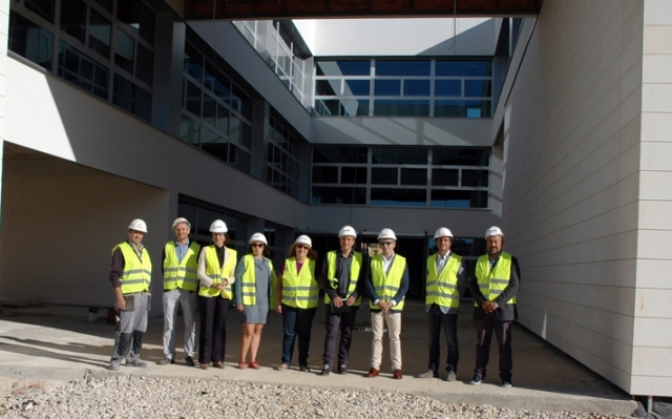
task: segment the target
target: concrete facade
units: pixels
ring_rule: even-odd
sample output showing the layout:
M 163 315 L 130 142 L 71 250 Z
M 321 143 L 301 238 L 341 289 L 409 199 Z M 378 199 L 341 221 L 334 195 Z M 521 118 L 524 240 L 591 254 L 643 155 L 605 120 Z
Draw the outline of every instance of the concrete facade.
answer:
M 521 259 L 524 274 L 520 300 L 521 323 L 631 394 L 664 395 L 672 394 L 672 345 L 664 330 L 669 330 L 672 320 L 667 308 L 672 299 L 671 286 L 659 278 L 669 264 L 664 250 L 669 228 L 665 209 L 669 207 L 667 141 L 661 122 L 670 127 L 668 86 L 670 81 L 669 41 L 669 2 L 546 1 L 540 15 L 518 75 L 519 82 L 513 87 L 507 110 L 503 221 L 509 249 Z

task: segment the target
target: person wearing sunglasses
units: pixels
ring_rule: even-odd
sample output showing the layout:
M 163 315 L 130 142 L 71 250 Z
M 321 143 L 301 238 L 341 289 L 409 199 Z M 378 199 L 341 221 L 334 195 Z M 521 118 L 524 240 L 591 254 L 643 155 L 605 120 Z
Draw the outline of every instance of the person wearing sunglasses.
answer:
M 282 314 L 283 324 L 283 342 L 281 363 L 274 368 L 279 371 L 286 370 L 290 367 L 295 341 L 298 335 L 299 367 L 301 371 L 310 372 L 308 364 L 312 323 L 315 315 L 318 299 L 318 285 L 315 274 L 315 269 L 317 254 L 312 248 L 312 240 L 307 235 L 300 235 L 290 247 L 287 258 L 279 276 L 276 294 L 280 299 L 277 305 L 276 311 Z
M 371 259 L 370 266 L 366 276 L 366 289 L 370 299 L 371 323 L 373 334 L 371 368 L 366 376 L 371 378 L 379 376 L 383 348 L 382 343 L 384 331 L 384 324 L 387 328 L 390 347 L 390 354 L 394 379 L 402 379 L 402 358 L 400 337 L 401 327 L 401 315 L 404 305 L 404 298 L 409 286 L 409 274 L 405 258 L 395 253 L 397 239 L 393 230 L 385 228 L 378 234 L 378 241 L 382 252 Z
M 213 244 L 202 248 L 198 262 L 197 276 L 200 281 L 199 293 L 198 297 L 200 322 L 199 339 L 199 368 L 207 370 L 211 362 L 215 368 L 224 368 L 224 361 L 226 346 L 226 325 L 228 310 L 230 304 L 232 291 L 231 286 L 235 281 L 234 275 L 237 259 L 237 252 L 224 246 L 228 240 L 228 229 L 223 220 L 215 220 L 210 227 Z
M 256 359 L 260 343 L 262 329 L 266 323 L 271 301 L 271 291 L 275 286 L 277 279 L 272 262 L 268 257 L 267 238 L 261 233 L 254 233 L 249 240 L 249 253 L 242 258 L 236 269 L 235 294 L 237 311 L 241 312 L 241 319 L 243 330 L 241 341 L 238 368 L 243 369 L 249 367 L 253 369 L 260 369 Z M 250 363 L 246 363 L 247 353 L 250 352 Z

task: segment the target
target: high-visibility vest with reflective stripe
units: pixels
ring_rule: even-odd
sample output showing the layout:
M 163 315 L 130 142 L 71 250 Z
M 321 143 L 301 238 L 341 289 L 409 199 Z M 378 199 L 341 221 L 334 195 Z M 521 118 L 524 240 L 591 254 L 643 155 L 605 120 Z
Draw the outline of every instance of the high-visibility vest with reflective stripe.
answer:
M 346 299 L 352 295 L 356 289 L 359 278 L 359 274 L 361 269 L 362 259 L 362 254 L 358 252 L 354 252 L 349 274 L 350 276 Z M 338 290 L 339 284 L 336 277 L 337 265 L 337 251 L 332 251 L 327 253 L 327 261 L 328 265 L 327 278 L 333 289 Z M 326 292 L 324 298 L 324 304 L 331 304 L 331 299 Z M 353 304 L 358 307 L 361 303 L 361 294 Z
M 191 243 L 183 259 L 179 263 L 175 246 L 175 242 L 171 241 L 165 245 L 165 258 L 163 262 L 164 274 L 164 290 L 183 289 L 189 291 L 194 291 L 198 288 L 197 269 L 197 259 L 201 246 L 195 242 Z
M 512 264 L 512 255 L 503 251 L 491 272 L 489 259 L 488 255 L 480 256 L 477 261 L 475 272 L 481 294 L 489 301 L 493 301 L 505 290 L 509 283 L 510 279 Z M 516 298 L 514 295 L 506 304 L 516 304 Z M 476 301 L 475 306 L 479 307 Z
M 256 304 L 256 282 L 254 256 L 251 254 L 247 254 L 242 259 L 244 266 L 244 271 L 241 278 L 241 284 L 242 304 L 246 306 L 251 306 Z M 277 277 L 271 260 L 267 258 L 269 270 L 271 273 L 271 294 L 273 294 L 277 283 Z M 274 305 L 270 303 L 270 307 L 274 307 Z
M 397 254 L 394 258 L 388 274 L 386 276 L 382 255 L 375 256 L 371 261 L 371 275 L 373 286 L 377 295 L 380 300 L 387 302 L 391 301 L 396 295 L 400 288 L 401 282 L 406 266 L 406 259 Z M 400 311 L 404 308 L 405 297 L 390 310 L 396 311 Z M 370 303 L 370 308 L 375 309 L 379 309 L 374 303 L 373 299 Z
M 440 274 L 437 271 L 437 260 L 438 254 L 434 254 L 427 259 L 427 268 L 428 274 L 426 282 L 426 305 L 436 304 L 439 306 L 447 308 L 459 308 L 460 298 L 458 284 L 458 275 L 461 265 L 462 257 L 451 253 Z
M 222 280 L 233 276 L 233 271 L 236 259 L 237 251 L 227 248 L 224 249 L 224 264 L 220 269 L 220 264 L 218 259 L 215 245 L 210 245 L 205 248 L 206 275 L 212 279 L 214 284 L 221 284 Z M 199 296 L 212 297 L 220 296 L 225 299 L 232 299 L 232 293 L 231 286 L 227 285 L 223 291 L 206 287 L 201 284 L 199 288 Z
M 315 261 L 310 259 L 305 260 L 300 272 L 297 272 L 297 262 L 295 257 L 286 259 L 282 281 L 282 294 L 281 299 L 282 303 L 291 307 L 305 309 L 317 307 L 318 297 L 318 286 L 315 277 Z
M 143 247 L 142 252 L 142 259 L 140 259 L 135 251 L 128 242 L 123 242 L 114 247 L 112 251 L 113 254 L 118 247 L 121 251 L 124 258 L 124 265 L 122 274 L 119 279 L 121 286 L 120 287 L 122 294 L 128 294 L 142 292 L 146 292 L 150 290 L 152 264 L 147 250 Z

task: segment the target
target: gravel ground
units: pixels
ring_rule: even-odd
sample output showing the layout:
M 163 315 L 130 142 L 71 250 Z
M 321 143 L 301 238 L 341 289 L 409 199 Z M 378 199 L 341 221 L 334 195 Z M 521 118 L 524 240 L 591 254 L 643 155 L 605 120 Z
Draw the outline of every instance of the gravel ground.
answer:
M 568 418 L 603 419 L 619 417 L 594 414 L 501 409 L 486 405 L 478 406 L 459 404 L 447 404 L 428 398 L 399 393 L 320 389 L 271 384 L 255 384 L 237 381 L 167 378 L 148 378 L 133 376 L 120 376 L 102 379 L 91 378 L 69 382 L 62 386 L 49 389 L 37 382 L 20 384 L 0 400 L 0 418 L 120 418 L 196 418 L 200 419 L 230 417 L 247 418 L 431 418 L 487 418 L 563 419 Z

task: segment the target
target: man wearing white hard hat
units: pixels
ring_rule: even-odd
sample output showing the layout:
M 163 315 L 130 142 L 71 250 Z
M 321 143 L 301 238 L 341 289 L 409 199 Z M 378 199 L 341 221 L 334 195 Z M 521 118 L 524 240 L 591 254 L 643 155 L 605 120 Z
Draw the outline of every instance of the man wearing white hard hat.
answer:
M 395 253 L 397 238 L 393 230 L 385 228 L 379 234 L 377 239 L 382 252 L 371 259 L 370 268 L 367 272 L 365 286 L 370 300 L 371 320 L 373 335 L 371 368 L 366 376 L 371 378 L 379 376 L 382 359 L 384 324 L 387 328 L 390 347 L 390 354 L 394 379 L 402 379 L 402 359 L 400 338 L 401 328 L 401 313 L 404 306 L 404 298 L 409 286 L 409 274 L 405 258 Z
M 147 325 L 147 316 L 151 300 L 150 290 L 152 265 L 149 254 L 142 244 L 142 240 L 147 232 L 147 225 L 142 219 L 134 219 L 128 227 L 128 239 L 114 247 L 112 251 L 112 260 L 109 278 L 113 285 L 116 303 L 116 307 L 119 312 L 119 333 L 110 363 L 109 370 L 118 371 L 122 361 L 130 349 L 130 356 L 126 362 L 127 366 L 146 367 L 146 363 L 139 358 Z
M 189 366 L 195 366 L 194 362 L 196 299 L 196 291 L 198 287 L 197 268 L 197 260 L 201 247 L 198 243 L 189 241 L 190 224 L 187 219 L 179 217 L 171 224 L 176 240 L 171 240 L 164 246 L 162 271 L 164 280 L 163 288 L 164 328 L 163 342 L 164 358 L 157 363 L 161 365 L 174 364 L 176 354 L 175 319 L 177 317 L 178 301 L 181 306 L 184 319 L 184 343 L 185 363 Z
M 298 357 L 299 369 L 304 372 L 310 372 L 308 361 L 310 347 L 312 323 L 315 315 L 318 301 L 318 285 L 315 274 L 317 254 L 312 247 L 312 240 L 306 235 L 300 235 L 291 246 L 279 276 L 276 292 L 278 299 L 276 311 L 282 315 L 283 323 L 283 341 L 281 363 L 276 366 L 276 370 L 286 370 L 290 367 L 296 338 L 298 337 Z
M 477 333 L 477 343 L 476 366 L 471 384 L 478 385 L 485 379 L 490 349 L 490 343 L 493 331 L 496 335 L 499 348 L 499 373 L 502 383 L 502 387 L 512 387 L 512 374 L 511 325 L 513 321 L 517 319 L 516 298 L 520 284 L 520 271 L 517 259 L 507 252 L 502 251 L 504 243 L 504 234 L 499 227 L 493 226 L 487 230 L 485 235 L 487 254 L 479 257 L 476 264 L 475 275 L 469 284 L 475 305 L 473 317 Z
M 453 234 L 448 228 L 442 227 L 436 230 L 434 237 L 438 252 L 427 259 L 426 296 L 426 311 L 428 316 L 429 336 L 429 360 L 427 372 L 420 374 L 419 378 L 439 378 L 440 356 L 440 337 L 442 328 L 446 336 L 447 346 L 446 381 L 455 381 L 459 358 L 459 350 L 457 334 L 457 320 L 460 302 L 460 297 L 467 285 L 467 279 L 462 263 L 462 257 L 451 252 Z
M 325 292 L 324 302 L 327 307 L 325 321 L 326 331 L 323 358 L 323 367 L 320 375 L 329 375 L 332 371 L 333 358 L 335 354 L 336 342 L 340 330 L 340 338 L 337 365 L 337 371 L 342 374 L 346 374 L 352 336 L 356 315 L 360 305 L 364 280 L 362 279 L 362 254 L 353 250 L 357 235 L 355 229 L 350 226 L 344 226 L 338 233 L 340 249 L 328 252 L 323 267 L 321 281 L 322 286 Z

